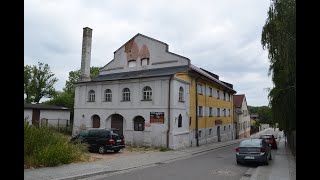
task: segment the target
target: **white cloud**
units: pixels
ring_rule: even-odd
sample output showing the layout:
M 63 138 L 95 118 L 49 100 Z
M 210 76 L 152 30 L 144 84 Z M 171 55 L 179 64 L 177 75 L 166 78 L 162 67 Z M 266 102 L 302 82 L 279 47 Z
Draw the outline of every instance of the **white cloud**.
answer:
M 69 72 L 80 68 L 82 39 L 82 28 L 89 27 L 93 29 L 91 66 L 103 66 L 113 59 L 113 52 L 139 32 L 169 44 L 169 51 L 188 57 L 194 65 L 204 68 L 217 74 L 224 80 L 233 84 L 236 91 L 246 94 L 249 105 L 268 105 L 267 94 L 263 89 L 272 86 L 271 77 L 267 76 L 269 63 L 266 52 L 262 50 L 260 42 L 262 28 L 265 22 L 270 1 L 234 0 L 222 1 L 218 0 L 188 1 L 184 0 L 176 1 L 169 0 L 159 1 L 149 1 L 145 0 L 129 1 L 110 0 L 106 1 L 66 0 L 26 0 L 25 5 L 25 44 L 24 64 L 36 64 L 40 61 L 48 64 L 59 80 L 55 88 L 62 91 Z

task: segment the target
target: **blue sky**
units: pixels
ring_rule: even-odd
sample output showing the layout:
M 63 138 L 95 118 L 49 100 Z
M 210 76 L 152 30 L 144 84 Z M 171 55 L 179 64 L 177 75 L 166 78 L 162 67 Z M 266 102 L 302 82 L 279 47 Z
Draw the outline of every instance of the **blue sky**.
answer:
M 103 1 L 99 0 L 88 1 L 84 0 L 25 0 L 24 11 L 24 64 L 33 65 L 41 62 L 49 64 L 53 72 L 59 80 L 55 86 L 56 90 L 62 90 L 68 77 L 69 72 L 80 68 L 81 61 L 82 39 L 83 27 L 89 27 L 93 29 L 93 35 L 91 57 L 91 66 L 104 66 L 113 59 L 113 53 L 128 40 L 138 33 L 163 41 L 169 45 L 169 51 L 189 58 L 192 64 L 218 74 L 221 80 L 233 84 L 237 94 L 245 94 L 248 105 L 255 106 L 268 105 L 268 101 L 266 88 L 273 87 L 271 79 L 268 75 L 269 63 L 267 51 L 262 49 L 261 42 L 261 32 L 267 18 L 267 12 L 270 5 L 270 0 L 205 0 L 199 1 L 177 0 L 173 1 L 166 0 L 158 1 L 138 0 L 134 1 L 114 0 Z

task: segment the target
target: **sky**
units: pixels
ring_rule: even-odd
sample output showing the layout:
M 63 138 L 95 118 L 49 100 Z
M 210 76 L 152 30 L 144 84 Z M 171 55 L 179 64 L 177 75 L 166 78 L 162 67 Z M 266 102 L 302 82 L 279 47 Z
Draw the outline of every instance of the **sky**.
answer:
M 111 61 L 116 50 L 138 33 L 154 38 L 169 45 L 169 51 L 181 55 L 190 59 L 193 65 L 210 71 L 218 75 L 220 80 L 231 83 L 238 94 L 245 94 L 248 106 L 264 106 L 269 104 L 267 88 L 272 88 L 273 84 L 268 72 L 270 63 L 267 50 L 263 50 L 261 43 L 261 32 L 267 18 L 267 14 L 270 4 L 270 0 L 204 0 L 199 1 L 177 0 L 163 0 L 159 1 L 141 0 L 130 1 L 126 0 L 110 0 L 106 1 L 100 0 L 24 0 L 24 65 L 36 65 L 40 62 L 48 64 L 58 81 L 55 85 L 55 89 L 61 91 L 65 85 L 69 72 L 80 69 L 81 63 L 82 40 L 83 28 L 88 27 L 93 28 L 91 58 L 91 66 L 102 67 Z

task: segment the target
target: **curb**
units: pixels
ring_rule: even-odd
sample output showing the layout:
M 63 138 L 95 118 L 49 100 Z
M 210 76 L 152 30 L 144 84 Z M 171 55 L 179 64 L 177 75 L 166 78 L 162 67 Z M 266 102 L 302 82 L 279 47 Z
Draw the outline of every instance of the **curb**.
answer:
M 207 149 L 194 152 L 182 157 L 173 158 L 168 160 L 155 162 L 154 163 L 146 164 L 134 167 L 118 170 L 109 170 L 97 172 L 84 174 L 80 175 L 65 177 L 61 178 L 57 178 L 54 180 L 73 180 L 77 179 L 86 178 L 94 176 L 102 175 L 107 174 L 119 173 L 134 169 L 140 168 L 145 166 L 149 167 L 155 165 L 161 164 L 163 162 L 175 160 L 182 159 L 180 158 L 191 156 L 202 153 L 225 147 L 233 145 L 239 143 L 238 141 L 230 143 L 220 146 L 214 147 Z

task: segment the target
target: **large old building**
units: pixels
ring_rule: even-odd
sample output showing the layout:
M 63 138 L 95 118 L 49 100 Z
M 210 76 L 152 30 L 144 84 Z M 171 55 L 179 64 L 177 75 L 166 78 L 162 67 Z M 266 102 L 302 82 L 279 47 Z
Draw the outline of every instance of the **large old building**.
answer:
M 168 44 L 141 34 L 136 35 L 114 52 L 114 59 L 100 69 L 99 76 L 90 80 L 90 59 L 92 35 L 92 29 L 85 27 L 83 33 L 83 42 L 81 66 L 81 80 L 75 84 L 74 126 L 73 131 L 74 135 L 85 128 L 105 128 L 114 127 L 120 129 L 124 135 L 127 144 L 132 144 L 152 146 L 160 146 L 175 149 L 199 145 L 211 142 L 226 141 L 233 138 L 233 96 L 236 92 L 231 84 L 219 80 L 219 76 L 191 64 L 190 58 L 169 52 Z

